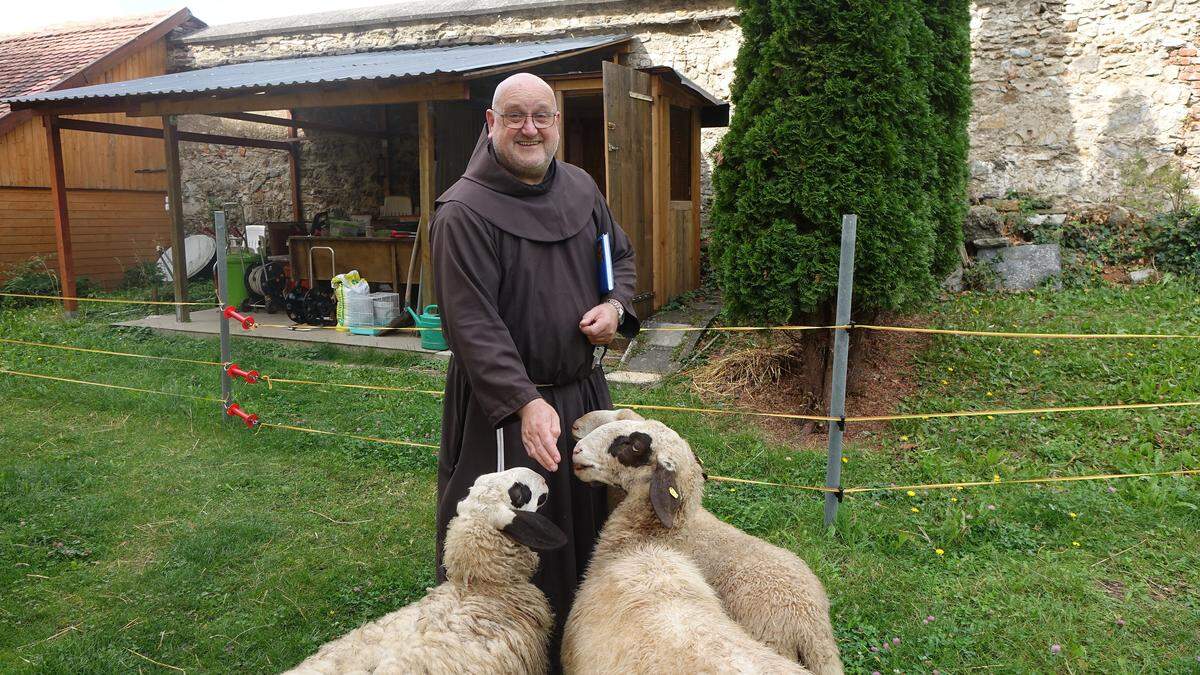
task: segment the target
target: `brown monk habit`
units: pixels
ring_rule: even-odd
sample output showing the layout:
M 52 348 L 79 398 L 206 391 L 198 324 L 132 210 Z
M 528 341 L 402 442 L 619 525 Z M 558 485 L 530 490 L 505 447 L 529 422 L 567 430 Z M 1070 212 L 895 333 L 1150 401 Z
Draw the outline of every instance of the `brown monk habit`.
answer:
M 577 481 L 571 470 L 571 423 L 589 411 L 613 407 L 603 372 L 593 366 L 593 347 L 578 326 L 583 314 L 611 296 L 626 309 L 620 333 L 632 338 L 640 326 L 631 304 L 635 286 L 634 252 L 589 175 L 574 165 L 552 161 L 543 183 L 534 186 L 521 182 L 498 163 L 484 129 L 463 177 L 439 198 L 431 230 L 432 258 L 445 335 L 453 354 L 448 368 L 439 459 L 437 526 L 438 579 L 445 580 L 442 557 L 445 532 L 458 504 L 479 475 L 497 470 L 497 429 L 503 430 L 504 468 L 529 467 L 545 477 L 550 488 L 547 504 L 540 510 L 568 535 L 566 547 L 543 555 L 533 582 L 546 594 L 557 619 L 550 657 L 557 664 L 561 629 L 607 513 L 605 492 Z M 562 458 L 552 475 L 525 453 L 517 410 L 540 395 L 558 412 L 561 431 L 557 446 Z M 615 289 L 608 297 L 599 295 L 595 241 L 600 232 L 611 233 Z

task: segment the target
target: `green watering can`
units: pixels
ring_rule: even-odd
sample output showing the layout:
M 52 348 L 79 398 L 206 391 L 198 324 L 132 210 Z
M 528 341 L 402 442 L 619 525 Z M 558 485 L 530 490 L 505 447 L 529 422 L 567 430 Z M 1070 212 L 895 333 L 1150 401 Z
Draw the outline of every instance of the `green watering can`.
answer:
M 421 348 L 436 351 L 442 351 L 449 349 L 441 328 L 441 320 L 436 303 L 426 306 L 420 315 L 416 314 L 410 306 L 405 308 L 414 321 L 414 325 L 419 329 Z

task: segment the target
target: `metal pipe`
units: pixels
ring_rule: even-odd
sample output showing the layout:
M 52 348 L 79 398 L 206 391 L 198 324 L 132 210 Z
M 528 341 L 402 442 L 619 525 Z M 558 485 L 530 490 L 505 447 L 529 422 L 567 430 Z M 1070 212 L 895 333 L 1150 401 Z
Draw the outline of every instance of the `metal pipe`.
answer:
M 229 320 L 224 313 L 228 298 L 227 230 L 224 211 L 214 211 L 214 218 L 216 241 L 216 254 L 217 258 L 215 272 L 218 300 L 222 309 L 219 320 L 220 332 L 220 359 L 222 364 L 227 364 L 231 362 L 231 350 Z M 221 398 L 227 407 L 231 402 L 232 390 L 231 379 L 225 368 L 221 368 Z M 231 423 L 234 418 L 228 416 L 222 411 L 222 418 Z
M 846 381 L 848 364 L 849 328 L 837 328 L 834 337 L 834 355 L 829 417 L 841 420 L 830 424 L 826 481 L 826 487 L 837 489 L 841 487 L 842 442 L 844 430 Z M 836 313 L 836 325 L 849 327 L 851 320 L 851 301 L 852 297 L 857 217 L 854 213 L 843 215 Z M 835 520 L 841 496 L 841 492 L 825 494 L 824 521 L 826 527 L 831 526 Z

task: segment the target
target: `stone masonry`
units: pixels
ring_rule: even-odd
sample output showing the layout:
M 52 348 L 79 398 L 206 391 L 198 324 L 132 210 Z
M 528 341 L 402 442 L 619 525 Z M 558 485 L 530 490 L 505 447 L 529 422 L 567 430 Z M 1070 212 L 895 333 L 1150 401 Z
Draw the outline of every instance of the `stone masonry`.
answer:
M 972 10 L 971 196 L 996 196 L 1015 191 L 1053 198 L 1064 203 L 1108 200 L 1117 194 L 1120 164 L 1140 154 L 1154 167 L 1178 161 L 1193 178 L 1200 166 L 1200 55 L 1196 49 L 1200 0 L 977 0 Z M 638 43 L 628 65 L 670 65 L 720 98 L 728 98 L 740 36 L 736 7 L 728 0 L 609 2 L 572 2 L 444 17 L 399 17 L 349 29 L 304 28 L 211 41 L 201 32 L 176 43 L 172 56 L 173 69 L 190 69 L 254 60 L 378 50 L 619 33 L 635 34 Z M 185 145 L 188 216 L 194 221 L 208 206 L 205 200 L 239 197 L 262 219 L 286 218 L 289 213 L 286 162 L 283 153 L 255 150 L 240 151 Z M 339 142 L 307 143 L 303 154 L 306 212 L 336 204 L 355 210 L 378 205 L 378 153 L 376 147 L 340 136 Z M 723 131 L 705 130 L 702 143 L 703 196 L 710 197 L 710 155 Z M 356 114 L 350 109 L 324 113 L 339 121 Z M 240 124 L 208 117 L 205 127 Z M 349 195 L 347 185 L 362 186 L 361 194 Z M 280 136 L 280 131 L 255 129 L 260 134 Z

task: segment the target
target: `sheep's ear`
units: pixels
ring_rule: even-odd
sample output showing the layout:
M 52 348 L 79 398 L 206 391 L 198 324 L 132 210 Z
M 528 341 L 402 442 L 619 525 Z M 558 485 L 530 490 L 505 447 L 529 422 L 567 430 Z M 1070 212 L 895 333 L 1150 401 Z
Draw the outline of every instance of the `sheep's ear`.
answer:
M 615 457 L 622 465 L 630 467 L 644 466 L 650 462 L 652 441 L 650 436 L 641 432 L 634 432 L 628 436 L 618 436 L 612 442 L 608 450 L 609 454 Z
M 516 511 L 512 522 L 502 528 L 503 532 L 517 542 L 535 551 L 543 552 L 556 550 L 567 543 L 566 535 L 548 518 L 537 513 L 524 511 Z
M 615 420 L 644 421 L 644 419 L 641 415 L 630 409 L 619 409 L 615 411 Z
M 675 517 L 681 507 L 681 496 L 676 480 L 676 472 L 657 463 L 652 473 L 649 494 L 651 503 L 656 515 L 664 527 L 669 529 L 673 527 Z

